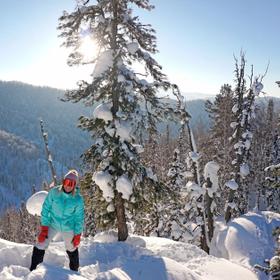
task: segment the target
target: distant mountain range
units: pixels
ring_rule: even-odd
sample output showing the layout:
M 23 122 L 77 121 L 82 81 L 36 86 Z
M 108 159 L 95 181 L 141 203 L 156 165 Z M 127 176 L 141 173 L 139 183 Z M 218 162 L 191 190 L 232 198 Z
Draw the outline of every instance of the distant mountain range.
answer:
M 203 99 L 203 100 L 207 99 L 211 99 L 210 100 L 215 98 L 215 95 L 214 94 L 210 94 L 195 92 L 182 92 L 182 96 L 183 94 L 184 96 L 185 97 L 187 101 L 194 100 Z

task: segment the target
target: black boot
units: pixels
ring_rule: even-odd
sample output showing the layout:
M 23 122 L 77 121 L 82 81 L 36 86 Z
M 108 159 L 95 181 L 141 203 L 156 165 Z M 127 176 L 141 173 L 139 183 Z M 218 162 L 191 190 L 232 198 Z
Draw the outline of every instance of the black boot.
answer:
M 78 247 L 75 251 L 71 252 L 67 250 L 68 251 L 66 251 L 69 257 L 69 268 L 74 271 L 78 271 L 79 265 L 79 256 Z
M 45 254 L 45 250 L 38 249 L 38 248 L 34 246 L 33 249 L 32 257 L 32 261 L 31 265 L 30 270 L 31 271 L 35 269 L 36 269 L 37 265 L 43 262 L 44 254 Z

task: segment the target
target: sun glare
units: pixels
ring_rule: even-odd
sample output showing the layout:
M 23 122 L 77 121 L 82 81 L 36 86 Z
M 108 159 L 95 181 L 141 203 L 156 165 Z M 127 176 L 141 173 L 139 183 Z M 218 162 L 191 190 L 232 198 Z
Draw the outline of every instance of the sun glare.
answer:
M 86 37 L 83 37 L 79 48 L 79 52 L 83 55 L 85 63 L 91 61 L 96 57 L 98 49 L 97 46 L 96 42 L 89 36 L 84 36 Z

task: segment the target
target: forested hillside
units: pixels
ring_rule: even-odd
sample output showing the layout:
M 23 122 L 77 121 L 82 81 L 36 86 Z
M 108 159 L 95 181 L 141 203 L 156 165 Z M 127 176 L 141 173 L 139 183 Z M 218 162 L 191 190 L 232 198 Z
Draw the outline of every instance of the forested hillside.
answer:
M 63 102 L 60 100 L 63 96 L 64 92 L 53 88 L 43 87 L 38 87 L 18 82 L 8 82 L 0 81 L 0 147 L 1 151 L 0 164 L 1 173 L 0 178 L 0 211 L 8 206 L 19 205 L 20 201 L 25 199 L 31 194 L 33 187 L 40 189 L 43 181 L 50 182 L 51 178 L 49 168 L 46 159 L 43 140 L 40 129 L 40 119 L 43 119 L 49 138 L 49 145 L 59 178 L 67 168 L 72 167 L 78 168 L 81 163 L 80 156 L 85 149 L 89 147 L 90 139 L 89 135 L 77 127 L 78 116 L 90 114 L 94 108 L 87 108 L 82 104 L 73 104 L 69 102 Z M 187 103 L 188 108 L 193 117 L 191 123 L 202 123 L 207 127 L 210 123 L 204 108 L 205 100 L 192 100 Z M 174 124 L 170 124 L 171 135 L 175 136 L 178 131 L 178 127 Z M 167 124 L 161 124 L 163 134 Z
M 60 178 L 67 168 L 72 167 L 79 168 L 81 163 L 80 156 L 90 145 L 90 138 L 88 134 L 77 127 L 78 116 L 90 114 L 94 108 L 88 108 L 81 104 L 73 104 L 69 102 L 63 102 L 60 100 L 63 96 L 64 92 L 53 88 L 43 87 L 38 87 L 18 82 L 8 82 L 0 81 L 0 148 L 1 152 L 0 163 L 1 174 L 0 175 L 0 211 L 4 209 L 8 206 L 17 206 L 30 195 L 33 189 L 40 189 L 44 181 L 51 182 L 51 175 L 46 159 L 43 140 L 40 129 L 40 118 L 44 120 L 45 128 L 48 133 L 49 139 L 49 145 L 58 175 Z M 192 100 L 187 102 L 187 108 L 191 115 L 191 124 L 199 142 L 199 134 L 204 132 L 209 128 L 210 122 L 208 115 L 204 108 L 205 100 Z M 170 137 L 176 139 L 179 127 L 174 123 L 169 123 Z M 258 99 L 259 107 L 266 107 L 269 99 L 268 97 Z M 162 141 L 166 136 L 166 128 L 168 123 L 161 123 L 160 128 L 162 135 Z M 274 97 L 275 111 L 279 110 L 279 100 Z M 163 151 L 163 155 L 167 156 L 169 152 Z
M 1 209 L 5 208 L 7 204 L 14 205 L 18 205 L 21 200 L 29 196 L 33 187 L 40 190 L 43 180 L 50 182 L 50 173 L 46 159 L 44 148 L 44 144 L 40 128 L 40 119 L 43 119 L 49 138 L 49 146 L 52 153 L 58 176 L 60 177 L 67 167 L 78 166 L 79 156 L 88 145 L 90 140 L 88 135 L 75 126 L 80 115 L 85 114 L 90 111 L 79 104 L 65 103 L 59 100 L 63 95 L 63 91 L 45 87 L 38 87 L 16 82 L 0 82 L 0 147 L 1 151 L 0 164 L 1 173 L 0 188 Z

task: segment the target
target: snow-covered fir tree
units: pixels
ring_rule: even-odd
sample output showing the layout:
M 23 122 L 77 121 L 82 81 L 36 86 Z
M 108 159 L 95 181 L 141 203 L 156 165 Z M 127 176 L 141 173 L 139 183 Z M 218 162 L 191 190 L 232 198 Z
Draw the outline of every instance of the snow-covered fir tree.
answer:
M 134 208 L 143 207 L 140 202 L 149 195 L 153 193 L 152 184 L 146 184 L 145 179 L 153 182 L 153 177 L 149 178 L 147 171 L 141 164 L 139 154 L 142 149 L 138 144 L 144 132 L 151 126 L 155 127 L 157 121 L 166 118 L 173 110 L 167 103 L 163 103 L 156 95 L 159 89 L 168 90 L 177 90 L 176 86 L 170 83 L 162 72 L 161 67 L 151 55 L 157 52 L 155 32 L 149 24 L 142 24 L 137 16 L 133 16 L 133 9 L 140 8 L 150 11 L 153 7 L 148 0 L 96 0 L 78 4 L 74 12 L 70 13 L 65 12 L 60 19 L 61 36 L 65 39 L 64 46 L 72 48 L 72 52 L 69 57 L 69 65 L 77 65 L 95 63 L 90 83 L 84 80 L 79 82 L 78 89 L 68 91 L 64 100 L 75 102 L 83 101 L 90 106 L 99 104 L 94 110 L 93 115 L 88 117 L 84 116 L 80 117 L 80 127 L 90 133 L 93 139 L 93 145 L 84 153 L 84 159 L 93 174 L 92 179 L 99 188 L 102 195 L 96 205 L 95 211 L 106 208 L 111 214 L 111 222 L 116 224 L 118 231 L 118 240 L 126 240 L 128 235 L 127 220 L 125 209 L 129 202 L 134 202 Z M 98 50 L 94 56 L 90 58 L 83 56 L 81 46 L 85 39 L 95 41 Z M 134 66 L 138 63 L 143 67 L 136 71 Z
M 187 154 L 190 149 L 189 140 L 187 137 L 187 124 L 189 123 L 190 117 L 189 113 L 187 111 L 183 96 L 178 95 L 178 113 L 180 117 L 180 128 L 179 135 L 177 141 L 176 148 L 174 149 L 172 162 L 170 163 L 170 167 L 167 174 L 168 180 L 168 184 L 173 186 L 174 190 L 180 192 L 186 183 L 185 176 L 186 178 L 186 166 L 185 166 Z
M 253 78 L 253 70 L 252 68 L 248 89 L 246 85 L 246 75 L 245 71 L 246 62 L 244 53 L 241 53 L 240 60 L 240 64 L 238 64 L 238 60 L 236 59 L 235 77 L 234 102 L 232 110 L 234 117 L 234 121 L 230 124 L 233 129 L 233 133 L 231 139 L 231 141 L 235 151 L 235 157 L 232 162 L 234 169 L 232 178 L 224 184 L 229 188 L 229 193 L 225 213 L 225 218 L 226 222 L 230 221 L 233 211 L 235 211 L 240 214 L 246 212 L 248 204 L 248 182 L 246 182 L 246 178 L 250 173 L 250 169 L 248 161 L 251 149 L 251 144 L 253 135 L 251 129 L 251 125 L 252 121 L 255 116 L 255 97 L 259 95 L 263 88 L 262 82 L 262 78 Z
M 231 165 L 232 150 L 229 139 L 232 133 L 232 129 L 230 125 L 233 121 L 233 115 L 232 111 L 233 103 L 233 92 L 230 85 L 226 84 L 221 87 L 220 92 L 215 98 L 214 102 L 207 100 L 205 104 L 205 108 L 208 113 L 210 118 L 212 122 L 209 132 L 209 139 L 204 151 L 202 147 L 203 156 L 206 157 L 208 156 L 208 160 L 215 157 L 217 162 L 221 165 L 220 178 L 222 185 L 228 178 L 222 178 L 228 176 L 232 168 Z
M 185 146 L 184 150 L 187 154 L 187 157 L 185 161 L 186 165 L 184 169 L 184 181 L 186 181 L 186 185 L 181 187 L 180 191 L 182 199 L 182 206 L 178 210 L 185 216 L 184 220 L 180 219 L 180 214 L 176 213 L 177 223 L 173 223 L 174 229 L 176 225 L 177 232 L 179 232 L 179 225 L 183 225 L 185 229 L 185 236 L 181 234 L 183 239 L 198 245 L 207 252 L 209 249 L 207 242 L 206 234 L 203 199 L 203 189 L 201 183 L 201 177 L 199 171 L 199 163 L 198 165 L 199 156 L 193 134 L 189 122 L 190 116 L 186 110 L 184 101 L 182 96 L 178 96 L 179 106 L 178 110 L 181 117 L 181 127 L 179 141 L 179 146 L 183 139 L 183 133 L 189 137 L 185 140 L 188 144 L 187 149 Z M 180 178 L 180 182 L 183 177 L 177 174 L 176 178 Z M 182 174 L 183 168 L 179 168 L 181 169 L 180 173 Z M 187 133 L 184 130 L 186 129 Z
M 188 240 L 188 230 L 186 226 L 186 219 L 184 211 L 184 202 L 182 198 L 182 189 L 184 186 L 185 180 L 184 171 L 184 166 L 181 162 L 180 157 L 180 152 L 177 148 L 174 150 L 173 159 L 171 163 L 169 171 L 168 171 L 166 184 L 168 189 L 168 192 L 157 207 L 158 209 L 159 223 L 156 229 L 157 235 L 162 237 L 169 238 L 176 240 Z
M 185 189 L 185 208 L 184 208 L 187 218 L 187 228 L 193 228 L 193 239 L 191 242 L 199 246 L 209 254 L 210 244 L 214 231 L 214 216 L 218 212 L 216 211 L 217 199 L 219 196 L 218 172 L 219 166 L 216 162 L 212 161 L 208 162 L 204 167 L 204 171 L 202 175 L 199 164 L 200 156 L 197 151 L 193 135 L 189 126 L 188 129 L 191 136 L 191 146 L 193 150 L 189 152 L 189 156 L 187 159 L 187 167 L 186 176 L 187 183 Z
M 279 130 L 278 126 L 276 122 L 276 117 L 273 113 L 273 100 L 270 100 L 268 106 L 268 121 L 266 130 L 267 134 L 266 138 L 269 144 L 267 151 L 267 158 L 265 172 L 266 178 L 265 191 L 266 205 L 268 210 L 279 212 L 280 210 L 279 202 L 280 194 L 280 187 L 279 189 L 280 183 L 280 141 Z
M 161 133 L 153 132 L 149 132 L 149 136 L 144 145 L 145 148 L 142 154 L 141 152 L 141 158 L 144 165 L 152 169 L 153 173 L 155 173 L 159 181 L 166 182 L 167 178 L 167 174 L 170 167 L 170 163 L 172 160 L 172 153 L 177 144 L 176 139 L 169 137 L 169 130 L 167 125 L 165 130 Z
M 252 143 L 252 151 L 250 159 L 250 164 L 253 171 L 253 175 L 252 186 L 249 190 L 251 198 L 249 200 L 250 205 L 257 208 L 257 209 L 262 210 L 266 209 L 266 200 L 265 196 L 266 192 L 266 186 L 265 177 L 267 176 L 264 171 L 265 168 L 271 164 L 271 161 L 268 162 L 267 151 L 269 145 L 271 148 L 271 138 L 268 143 L 266 134 L 268 132 L 266 128 L 267 122 L 267 113 L 265 108 L 259 108 L 256 112 L 256 118 L 252 128 L 254 132 L 254 137 Z
M 1 215 L 0 230 L 0 238 L 15 242 L 24 243 L 32 243 L 36 242 L 36 237 L 38 229 L 40 225 L 40 218 L 36 215 L 35 217 L 27 212 L 26 208 L 24 203 L 22 203 L 20 209 L 12 208 L 7 209 L 3 215 Z
M 274 178 L 269 170 L 272 165 L 279 163 L 280 159 L 276 160 L 279 148 L 278 138 L 278 135 L 276 127 L 276 115 L 274 111 L 274 103 L 272 99 L 270 99 L 266 108 L 259 108 L 256 112 L 256 119 L 253 126 L 254 136 L 252 143 L 252 151 L 250 161 L 253 171 L 253 175 L 252 186 L 249 190 L 250 194 L 250 207 L 255 206 L 260 210 L 276 209 L 274 207 L 280 203 L 275 203 L 277 195 L 273 195 L 275 190 L 273 187 L 273 182 L 277 177 Z
M 186 131 L 186 124 L 189 120 L 190 117 L 186 110 L 183 97 L 178 95 L 177 97 L 179 101 L 178 112 L 180 116 L 180 124 L 181 124 L 179 136 L 176 142 L 176 147 L 173 152 L 173 156 L 172 160 L 169 164 L 169 168 L 166 176 L 165 183 L 167 186 L 168 193 L 163 198 L 158 205 L 157 209 L 159 220 L 158 226 L 154 229 L 158 236 L 169 238 L 182 241 L 189 241 L 193 239 L 191 230 L 188 226 L 185 207 L 184 190 L 186 183 L 186 178 L 185 174 L 186 168 L 185 164 L 186 154 L 190 149 L 186 150 L 187 143 L 188 141 Z M 167 127 L 162 149 L 166 156 L 172 145 L 171 141 L 169 139 L 169 127 Z
M 226 84 L 221 87 L 220 93 L 216 96 L 214 101 L 212 103 L 210 100 L 206 101 L 205 106 L 211 120 L 212 120 L 212 124 L 209 131 L 209 135 L 201 147 L 202 160 L 206 163 L 214 159 L 220 167 L 219 174 L 219 181 L 220 185 L 223 189 L 219 190 L 222 192 L 216 198 L 217 207 L 217 211 L 221 214 L 225 213 L 224 212 L 225 200 L 227 196 L 227 189 L 223 188 L 226 181 L 229 181 L 233 168 L 231 163 L 233 155 L 233 148 L 230 142 L 230 138 L 232 133 L 232 129 L 230 125 L 233 121 L 233 115 L 232 111 L 233 103 L 233 92 L 230 85 Z
M 144 165 L 150 168 L 154 172 L 152 173 L 156 173 L 156 168 L 160 160 L 159 147 L 158 141 L 159 143 L 159 141 L 157 133 L 153 131 L 150 131 L 148 135 L 148 139 L 146 140 L 144 145 L 145 147 L 144 151 L 141 154 L 141 158 Z
M 218 172 L 220 168 L 220 166 L 214 161 L 210 161 L 205 165 L 204 170 L 204 181 L 203 185 L 204 199 L 204 216 L 206 232 L 206 237 L 208 248 L 210 248 L 210 244 L 212 239 L 214 235 L 214 228 L 215 218 L 217 215 L 217 199 L 220 195 L 219 184 Z
M 180 152 L 178 148 L 177 147 L 174 151 L 173 155 L 173 159 L 170 165 L 170 168 L 167 175 L 168 179 L 168 184 L 172 186 L 173 186 L 174 190 L 178 191 L 179 192 L 184 184 L 185 179 L 184 172 L 184 166 L 181 161 Z
M 196 146 L 191 128 L 188 122 L 187 127 L 189 137 L 190 149 L 186 161 L 186 171 L 185 202 L 185 208 L 187 215 L 187 219 L 191 228 L 191 224 L 196 225 L 192 228 L 195 229 L 193 233 L 193 239 L 192 243 L 196 243 L 202 248 L 206 251 L 207 249 L 207 244 L 206 240 L 204 223 L 203 218 L 203 193 L 202 188 L 200 183 L 200 179 L 198 163 L 199 155 L 197 151 Z

